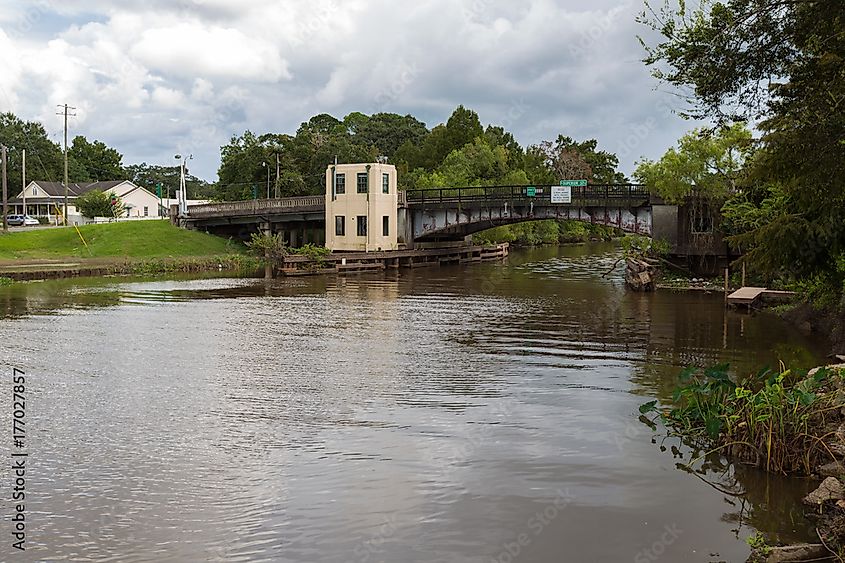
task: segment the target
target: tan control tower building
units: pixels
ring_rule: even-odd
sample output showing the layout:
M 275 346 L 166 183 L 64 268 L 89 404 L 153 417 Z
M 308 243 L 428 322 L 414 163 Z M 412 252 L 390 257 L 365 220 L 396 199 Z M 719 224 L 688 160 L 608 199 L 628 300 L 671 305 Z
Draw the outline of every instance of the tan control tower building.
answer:
M 397 223 L 398 194 L 397 187 L 397 171 L 393 165 L 375 163 L 371 164 L 342 164 L 329 166 L 326 173 L 326 247 L 333 251 L 354 251 L 361 252 L 398 250 Z

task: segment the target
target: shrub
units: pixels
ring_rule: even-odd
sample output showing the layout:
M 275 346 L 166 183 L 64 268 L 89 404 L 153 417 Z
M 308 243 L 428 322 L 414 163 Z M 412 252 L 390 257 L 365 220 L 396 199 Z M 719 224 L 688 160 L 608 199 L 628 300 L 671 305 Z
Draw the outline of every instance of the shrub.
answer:
M 728 365 L 722 365 L 701 371 L 690 367 L 680 375 L 681 386 L 676 389 L 673 399 L 676 406 L 670 410 L 660 410 L 655 400 L 640 407 L 642 415 L 654 414 L 653 418 L 643 420 L 654 428 L 657 420 L 663 422 L 671 435 L 679 437 L 698 451 L 722 452 L 733 459 L 762 468 L 770 472 L 810 474 L 819 466 L 832 460 L 828 424 L 840 416 L 835 381 L 838 376 L 825 369 L 818 370 L 812 377 L 801 377 L 789 370 L 776 373 L 767 369 L 736 384 L 728 375 Z

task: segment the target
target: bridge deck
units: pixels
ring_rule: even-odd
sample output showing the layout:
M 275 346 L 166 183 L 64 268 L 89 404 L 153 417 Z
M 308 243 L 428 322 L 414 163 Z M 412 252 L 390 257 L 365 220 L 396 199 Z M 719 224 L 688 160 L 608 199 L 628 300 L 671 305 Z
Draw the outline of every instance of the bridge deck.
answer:
M 551 191 L 553 186 L 486 186 L 452 187 L 417 189 L 399 192 L 399 206 L 424 208 L 467 204 L 469 208 L 487 203 L 500 204 L 506 202 L 558 206 L 562 208 L 583 206 L 634 207 L 647 205 L 650 197 L 647 187 L 635 184 L 599 184 L 571 188 L 571 203 L 551 203 Z M 325 211 L 325 195 L 272 199 L 259 199 L 188 206 L 188 218 L 192 221 L 246 217 L 262 217 L 274 215 L 290 215 L 300 213 L 319 213 Z

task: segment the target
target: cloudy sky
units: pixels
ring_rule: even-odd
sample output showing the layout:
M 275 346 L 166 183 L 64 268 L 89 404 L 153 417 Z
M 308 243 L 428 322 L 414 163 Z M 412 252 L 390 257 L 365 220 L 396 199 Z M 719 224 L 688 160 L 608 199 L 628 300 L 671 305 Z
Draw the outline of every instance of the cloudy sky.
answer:
M 641 0 L 425 0 L 415 3 L 380 0 L 84 0 L 0 0 L 0 110 L 42 121 L 55 142 L 61 139 L 62 124 L 56 105 L 66 103 L 78 108 L 70 132 L 106 142 L 124 153 L 124 163 L 172 164 L 175 153 L 193 154 L 192 172 L 209 180 L 216 179 L 220 146 L 242 131 L 294 133 L 301 122 L 322 111 L 341 118 L 352 111 L 410 113 L 432 126 L 445 121 L 459 103 L 478 111 L 483 123 L 505 125 L 525 146 L 563 133 L 580 139 L 597 138 L 601 148 L 618 153 L 623 171 L 630 173 L 639 157 L 657 158 L 691 125 L 671 113 L 681 103 L 648 75 L 636 35 L 646 31 L 633 20 L 642 7 Z

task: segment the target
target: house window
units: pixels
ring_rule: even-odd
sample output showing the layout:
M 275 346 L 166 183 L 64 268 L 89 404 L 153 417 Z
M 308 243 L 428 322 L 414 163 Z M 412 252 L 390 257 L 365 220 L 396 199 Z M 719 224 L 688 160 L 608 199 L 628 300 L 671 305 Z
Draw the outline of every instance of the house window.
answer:
M 335 181 L 335 194 L 345 194 L 345 174 L 336 174 Z
M 146 206 L 144 206 L 144 217 L 148 217 L 149 215 L 149 208 Z
M 362 237 L 367 237 L 367 216 L 357 216 L 357 236 Z
M 37 187 L 33 187 L 32 191 L 32 195 L 35 196 L 37 196 L 38 195 L 38 191 Z
M 389 194 L 390 192 L 390 178 L 389 174 L 383 174 L 382 177 L 382 190 L 383 194 Z
M 368 193 L 369 183 L 369 177 L 367 173 L 358 173 L 357 176 L 357 193 Z
M 383 216 L 383 236 L 386 237 L 390 236 L 390 221 L 389 216 Z
M 335 235 L 341 237 L 345 236 L 345 216 L 335 216 Z

